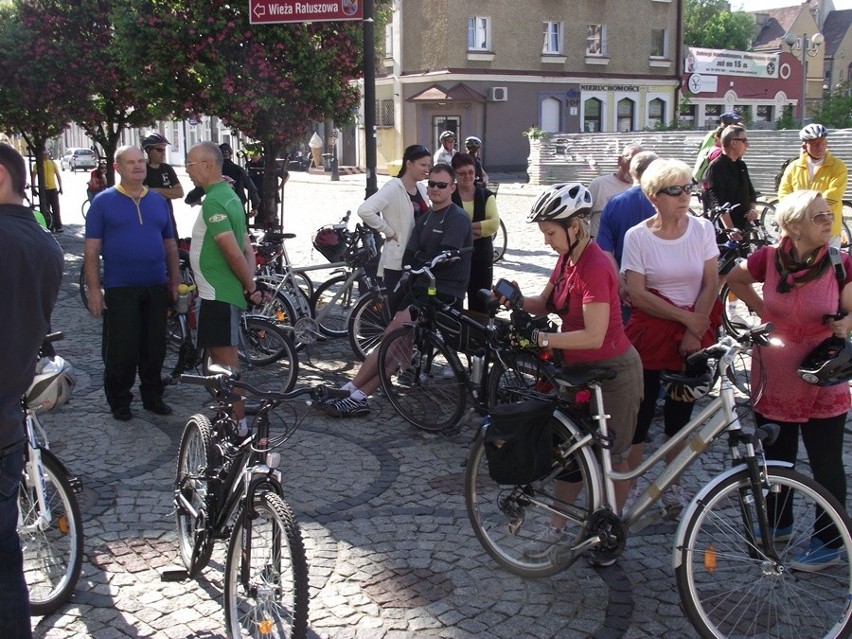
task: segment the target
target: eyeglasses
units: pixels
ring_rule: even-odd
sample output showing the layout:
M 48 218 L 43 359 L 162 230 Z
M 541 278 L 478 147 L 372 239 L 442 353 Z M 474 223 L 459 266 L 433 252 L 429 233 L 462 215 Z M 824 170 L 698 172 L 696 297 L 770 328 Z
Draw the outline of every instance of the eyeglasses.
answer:
M 203 161 L 198 161 L 190 162 L 185 165 L 185 168 L 188 168 L 197 164 L 205 163 L 209 161 L 207 160 L 201 160 Z
M 693 192 L 694 188 L 693 184 L 687 184 L 682 186 L 677 185 L 673 186 L 665 187 L 657 191 L 657 195 L 664 194 L 668 195 L 672 197 L 677 197 L 683 194 L 689 195 Z
M 427 182 L 428 188 L 435 188 L 443 190 L 449 187 L 451 183 L 445 182 L 437 182 L 430 180 Z
M 468 170 L 456 170 L 456 176 L 459 177 L 468 177 L 475 176 L 475 170 L 472 168 Z
M 825 211 L 816 214 L 811 217 L 812 222 L 817 225 L 828 224 L 833 223 L 834 219 L 833 213 L 829 211 Z
M 734 138 L 733 141 L 738 141 L 742 142 L 747 145 L 749 144 L 748 138 Z

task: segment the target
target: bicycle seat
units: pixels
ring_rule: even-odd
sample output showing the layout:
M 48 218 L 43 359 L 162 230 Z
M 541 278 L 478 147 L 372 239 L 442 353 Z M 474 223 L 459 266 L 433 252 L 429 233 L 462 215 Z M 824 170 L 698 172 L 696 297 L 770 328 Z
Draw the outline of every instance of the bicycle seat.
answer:
M 277 243 L 287 239 L 294 239 L 297 235 L 293 233 L 283 233 L 275 231 L 267 231 L 264 236 L 263 239 L 264 242 Z
M 615 379 L 617 373 L 615 369 L 609 368 L 574 368 L 570 369 L 562 369 L 557 372 L 555 376 L 555 380 L 562 385 L 573 387 L 577 387 L 600 383 L 604 381 Z

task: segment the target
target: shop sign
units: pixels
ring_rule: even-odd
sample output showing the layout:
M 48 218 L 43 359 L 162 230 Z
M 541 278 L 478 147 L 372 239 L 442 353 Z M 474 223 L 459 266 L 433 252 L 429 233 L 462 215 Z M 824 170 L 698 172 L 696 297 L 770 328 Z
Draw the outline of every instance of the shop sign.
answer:
M 689 52 L 685 60 L 685 72 L 689 74 L 743 76 L 761 78 L 778 78 L 779 58 L 778 53 L 762 53 L 730 50 L 689 47 Z

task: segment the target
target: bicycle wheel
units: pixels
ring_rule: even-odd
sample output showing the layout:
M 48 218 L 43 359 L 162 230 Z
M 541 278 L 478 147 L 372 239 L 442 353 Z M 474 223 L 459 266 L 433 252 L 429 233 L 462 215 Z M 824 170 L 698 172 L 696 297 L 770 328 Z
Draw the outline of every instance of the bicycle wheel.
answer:
M 722 317 L 722 324 L 725 330 L 729 335 L 736 336 L 741 336 L 745 331 L 743 324 L 748 328 L 753 328 L 761 324 L 761 317 L 749 309 L 743 301 L 738 298 L 731 292 L 729 283 L 725 283 L 721 289 L 720 296 L 723 308 Z M 762 296 L 762 283 L 754 283 L 754 288 L 757 293 Z
M 81 265 L 80 273 L 78 277 L 78 283 L 82 302 L 85 308 L 88 308 L 88 302 L 87 297 L 88 291 L 88 287 L 85 275 L 84 265 Z M 100 279 L 101 285 L 103 282 L 103 270 L 101 264 L 100 269 Z
M 520 351 L 514 351 L 501 354 L 506 368 L 496 363 L 489 372 L 486 390 L 487 405 L 489 409 L 499 404 L 514 403 L 529 398 L 534 394 L 549 397 L 555 396 L 559 391 L 554 377 L 555 371 L 552 365 L 540 359 L 533 353 Z
M 212 437 L 212 427 L 208 417 L 196 413 L 188 419 L 184 428 L 177 462 L 175 487 L 176 524 L 179 552 L 182 561 L 192 576 L 207 565 L 213 549 L 213 540 L 209 538 L 201 540 L 197 544 L 196 528 L 206 522 L 197 521 L 180 502 L 184 500 L 195 510 L 199 511 L 205 507 L 208 488 L 207 475 Z
M 226 559 L 224 588 L 227 635 L 232 638 L 253 637 L 272 637 L 304 639 L 307 629 L 309 590 L 307 562 L 300 530 L 290 507 L 279 495 L 271 492 L 261 492 L 255 495 L 253 507 L 256 516 L 252 518 L 248 538 L 243 515 L 238 516 L 231 535 Z
M 80 574 L 83 552 L 83 528 L 78 502 L 63 467 L 50 451 L 41 449 L 45 501 L 50 510 L 50 521 L 40 521 L 41 515 L 35 486 L 30 484 L 29 477 L 24 473 L 19 491 L 19 503 L 20 523 L 18 532 L 23 552 L 24 573 L 29 591 L 31 615 L 42 616 L 53 613 L 72 596 Z
M 89 208 L 91 203 L 91 201 L 87 198 L 82 202 L 81 207 L 81 212 L 83 219 L 85 219 Z
M 359 298 L 348 318 L 348 328 L 347 332 L 351 348 L 359 361 L 364 361 L 369 353 L 379 345 L 384 331 L 390 323 L 392 318 L 388 304 L 388 298 L 384 291 L 380 293 L 368 292 Z
M 759 542 L 752 543 L 757 514 L 747 471 L 738 472 L 722 480 L 694 501 L 694 509 L 682 525 L 675 549 L 676 573 L 679 592 L 689 619 L 703 637 L 849 637 L 852 614 L 852 537 L 849 520 L 840 504 L 823 488 L 811 479 L 789 468 L 769 467 L 766 479 L 770 495 L 776 496 L 776 504 L 789 506 L 794 517 L 789 540 L 777 534 L 774 547 L 779 562 L 767 556 Z M 838 546 L 836 563 L 818 572 L 805 572 L 792 566 L 793 558 L 809 548 L 814 534 L 831 547 Z M 770 526 L 780 523 L 769 517 Z
M 501 218 L 498 231 L 492 236 L 493 249 L 492 258 L 492 263 L 495 263 L 504 257 L 507 245 L 507 231 L 503 221 Z
M 259 316 L 245 316 L 242 323 L 243 338 L 240 345 L 239 357 L 242 362 L 247 363 L 251 366 L 265 366 L 275 363 L 279 364 L 283 393 L 291 390 L 298 376 L 299 364 L 295 346 L 286 331 L 266 318 Z
M 338 275 L 326 281 L 318 287 L 311 301 L 312 313 L 317 320 L 322 334 L 329 337 L 346 337 L 349 316 L 358 298 L 358 294 L 354 279 L 351 283 L 346 275 Z
M 193 369 L 199 364 L 200 358 L 196 347 L 194 343 L 186 314 L 177 313 L 172 310 L 167 320 L 166 333 L 166 353 L 162 369 L 163 373 L 163 384 L 168 385 L 179 380 L 180 375 Z
M 555 418 L 551 420 L 555 454 L 553 470 L 543 479 L 524 486 L 498 485 L 489 475 L 486 452 L 482 436 L 477 437 L 467 459 L 464 482 L 465 501 L 469 519 L 478 540 L 489 555 L 502 567 L 513 574 L 526 578 L 549 577 L 568 567 L 577 557 L 567 549 L 583 538 L 596 503 L 591 465 L 595 463 L 589 447 L 582 447 L 569 454 L 565 452 L 579 439 L 577 427 Z M 562 531 L 558 537 L 553 534 L 554 526 L 562 526 Z M 554 516 L 553 509 L 563 512 L 566 516 Z M 564 552 L 555 551 L 558 545 L 564 548 Z
M 380 342 L 378 356 L 378 370 L 382 390 L 396 411 L 407 421 L 417 427 L 430 432 L 440 431 L 457 425 L 463 415 L 466 399 L 465 373 L 457 356 L 435 334 L 417 326 L 402 326 L 390 332 Z
M 778 200 L 756 204 L 759 215 L 760 224 L 763 228 L 768 241 L 772 244 L 776 244 L 779 240 L 781 235 L 781 231 L 775 217 L 775 206 Z
M 841 242 L 841 250 L 852 253 L 852 232 L 847 222 L 848 219 L 852 218 L 852 202 L 844 200 L 842 204 Z

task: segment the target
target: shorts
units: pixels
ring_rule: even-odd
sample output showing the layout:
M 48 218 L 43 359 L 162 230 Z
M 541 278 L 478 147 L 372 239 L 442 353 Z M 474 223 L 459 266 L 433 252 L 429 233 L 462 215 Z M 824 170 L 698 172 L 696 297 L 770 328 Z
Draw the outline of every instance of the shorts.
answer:
M 632 346 L 624 353 L 609 359 L 584 363 L 578 367 L 612 368 L 618 373 L 614 379 L 604 381 L 601 385 L 606 413 L 611 417 L 607 421 L 608 432 L 613 438 L 613 444 L 610 453 L 613 462 L 624 461 L 629 453 L 637 423 L 637 416 L 644 392 L 643 369 L 638 352 Z M 570 365 L 565 368 L 570 370 Z
M 226 302 L 211 300 L 201 299 L 197 311 L 197 343 L 199 347 L 210 348 L 230 346 L 237 346 L 239 342 L 239 326 L 241 310 L 235 306 Z

